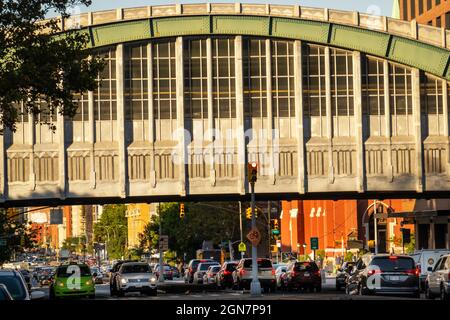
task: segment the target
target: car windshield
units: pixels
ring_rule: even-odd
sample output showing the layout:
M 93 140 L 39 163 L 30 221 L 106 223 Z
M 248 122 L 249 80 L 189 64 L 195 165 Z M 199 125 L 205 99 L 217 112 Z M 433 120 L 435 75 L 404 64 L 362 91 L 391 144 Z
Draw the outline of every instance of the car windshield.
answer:
M 378 257 L 373 259 L 370 265 L 373 266 L 377 266 L 380 270 L 384 272 L 401 271 L 411 270 L 415 268 L 415 264 L 413 259 L 408 257 Z
M 81 277 L 82 276 L 91 276 L 91 272 L 88 266 L 84 265 L 70 265 L 66 266 L 60 266 L 57 270 L 57 276 L 60 277 L 68 277 L 79 272 Z
M 229 271 L 234 271 L 236 268 L 237 264 L 230 264 L 232 263 L 226 265 L 226 270 Z
M 261 259 L 257 261 L 258 265 L 258 268 L 272 268 L 272 263 L 270 260 L 266 259 Z M 244 261 L 244 268 L 251 268 L 252 266 L 252 260 L 250 259 L 248 259 Z
M 210 272 L 218 272 L 220 270 L 220 266 L 215 266 L 210 268 Z
M 199 265 L 199 269 L 200 271 L 204 271 L 208 270 L 209 267 L 216 264 L 212 263 L 206 263 L 208 264 L 203 263 Z
M 0 276 L 0 283 L 5 285 L 7 289 L 15 301 L 16 300 L 24 300 L 26 297 L 26 289 L 19 278 L 15 276 L 11 276 L 7 275 L 9 276 Z
M 8 300 L 10 299 L 7 299 L 6 293 L 2 290 L 0 290 L 0 301 Z
M 318 270 L 318 269 L 317 265 L 313 262 L 301 262 L 296 264 L 294 268 L 295 271 L 314 271 Z
M 149 265 L 143 264 L 141 265 L 123 265 L 122 268 L 122 273 L 150 273 L 151 271 Z

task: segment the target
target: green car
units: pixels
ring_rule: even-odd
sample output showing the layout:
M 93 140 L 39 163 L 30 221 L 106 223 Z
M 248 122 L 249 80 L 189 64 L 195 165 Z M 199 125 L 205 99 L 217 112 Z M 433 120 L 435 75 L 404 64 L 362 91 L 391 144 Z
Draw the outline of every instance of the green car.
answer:
M 92 299 L 95 298 L 95 286 L 90 268 L 85 264 L 79 264 L 74 263 L 70 264 L 65 264 L 58 267 L 55 273 L 53 281 L 50 287 L 50 299 L 55 299 L 69 297 L 87 297 Z

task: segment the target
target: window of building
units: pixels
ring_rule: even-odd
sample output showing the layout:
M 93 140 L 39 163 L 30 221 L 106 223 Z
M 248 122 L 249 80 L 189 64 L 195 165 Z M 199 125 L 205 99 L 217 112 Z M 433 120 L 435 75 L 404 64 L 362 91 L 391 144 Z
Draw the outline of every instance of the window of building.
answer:
M 235 97 L 235 57 L 234 38 L 214 38 L 212 41 L 213 79 L 213 88 L 214 118 L 236 118 Z
M 320 46 L 304 44 L 302 49 L 303 57 L 303 92 L 304 116 L 326 116 L 326 92 L 325 57 L 325 48 Z
M 88 121 L 89 119 L 89 102 L 88 95 L 87 91 L 82 93 L 74 93 L 73 96 L 73 100 L 72 100 L 75 106 L 77 106 L 77 110 L 75 116 L 73 117 L 73 121 Z
M 429 115 L 443 115 L 443 100 L 442 83 L 440 79 L 425 74 L 421 74 L 421 113 Z
M 266 41 L 263 39 L 256 39 L 249 38 L 244 39 L 243 48 L 244 80 L 244 100 L 245 98 L 244 108 L 245 116 L 250 117 L 267 117 L 267 87 L 266 64 Z
M 436 18 L 436 27 L 439 27 L 440 29 L 441 25 L 441 17 L 440 16 Z
M 389 81 L 390 89 L 389 88 L 390 95 L 390 106 L 391 114 L 396 115 L 412 115 L 412 89 L 411 80 L 412 82 L 411 70 L 405 67 L 403 67 L 390 63 L 389 64 Z
M 411 17 L 409 18 L 413 19 L 415 18 L 416 14 L 415 10 L 416 2 L 415 0 L 411 0 L 410 3 L 410 7 Z M 418 0 L 420 1 L 422 0 Z
M 384 101 L 385 94 L 384 93 L 384 74 L 383 61 L 375 58 L 364 56 L 362 64 L 362 97 L 363 113 L 371 115 L 384 115 L 385 102 Z
M 293 45 L 292 41 L 273 40 L 271 43 L 272 58 L 271 65 L 272 71 L 273 114 L 274 117 L 295 117 L 295 105 L 294 100 L 295 96 L 294 83 L 294 66 Z
M 418 11 L 419 15 L 422 15 L 423 13 L 423 2 L 422 0 L 418 0 Z
M 125 46 L 124 64 L 125 74 L 125 114 L 126 120 L 141 120 L 148 119 L 148 81 L 147 44 L 132 44 Z
M 446 29 L 450 29 L 450 12 L 447 12 L 445 15 L 445 25 Z
M 353 80 L 352 57 L 352 52 L 331 48 L 330 51 L 331 55 L 330 59 L 331 79 L 332 115 L 345 116 L 350 116 L 354 114 L 353 89 Z
M 185 104 L 186 116 L 195 119 L 204 119 L 208 117 L 208 99 L 207 66 L 207 39 L 190 39 L 185 42 L 185 52 L 184 57 L 185 61 L 184 65 L 185 69 Z
M 402 1 L 403 6 L 402 11 L 402 15 L 401 19 L 407 20 L 409 19 L 408 8 L 408 1 L 404 0 L 405 1 Z
M 176 119 L 176 75 L 175 44 L 175 40 L 164 40 L 162 41 L 156 41 L 152 43 L 153 77 L 153 83 L 154 119 Z
M 104 49 L 96 52 L 98 56 L 104 59 L 105 63 L 105 67 L 99 74 L 97 78 L 98 88 L 94 92 L 94 120 L 117 120 L 117 106 L 116 69 L 116 60 L 115 47 Z
M 427 0 L 427 10 L 431 10 L 432 6 L 432 0 Z

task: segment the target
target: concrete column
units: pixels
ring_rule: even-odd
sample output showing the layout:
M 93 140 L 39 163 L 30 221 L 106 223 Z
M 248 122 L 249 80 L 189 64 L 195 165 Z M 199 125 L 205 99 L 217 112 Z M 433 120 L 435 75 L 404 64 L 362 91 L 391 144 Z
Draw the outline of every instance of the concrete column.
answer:
M 117 100 L 117 120 L 118 138 L 119 152 L 118 150 L 119 158 L 119 174 L 120 196 L 121 198 L 125 198 L 127 193 L 127 154 L 125 138 L 125 126 L 124 83 L 124 49 L 123 44 L 119 44 L 116 48 L 116 72 Z
M 65 122 L 64 116 L 58 113 L 57 116 L 57 124 L 59 137 L 58 146 L 59 170 L 59 178 L 60 197 L 63 201 L 66 196 L 67 170 L 67 160 L 65 144 L 65 126 L 64 122 Z
M 94 102 L 94 92 L 89 90 L 88 94 L 88 98 L 89 128 L 89 137 L 88 137 L 90 145 L 90 180 L 91 188 L 94 189 L 96 188 L 96 183 L 95 160 L 94 148 L 95 140 L 95 130 L 94 109 L 95 107 Z
M 183 37 L 178 37 L 175 44 L 176 66 L 176 89 L 177 121 L 178 143 L 178 154 L 179 176 L 179 180 L 180 184 L 179 193 L 180 196 L 185 196 L 187 191 L 186 188 L 187 143 L 185 134 L 184 113 L 184 84 L 183 51 Z
M 353 55 L 353 79 L 354 101 L 354 111 L 355 131 L 356 137 L 355 141 L 356 145 L 356 157 L 357 155 L 356 164 L 356 190 L 359 192 L 364 192 L 365 186 L 365 170 L 364 155 L 365 151 L 364 144 L 364 131 L 363 126 L 362 107 L 361 66 L 361 53 L 354 50 Z
M 154 115 L 153 92 L 153 58 L 152 45 L 149 43 L 147 46 L 147 63 L 148 85 L 148 106 L 149 128 L 149 141 L 151 145 L 150 166 L 150 184 L 153 189 L 156 185 L 155 157 L 155 126 Z
M 210 181 L 212 186 L 215 186 L 216 182 L 216 175 L 214 161 L 214 143 L 215 139 L 214 134 L 213 102 L 213 72 L 212 49 L 212 41 L 210 37 L 206 41 L 207 67 L 207 99 L 208 121 L 208 135 L 204 138 L 210 142 L 209 149 L 210 155 L 209 159 L 210 171 Z
M 35 131 L 34 116 L 33 114 L 29 114 L 29 119 L 28 123 L 29 127 L 29 142 L 31 146 L 30 157 L 29 170 L 30 174 L 29 183 L 30 190 L 35 190 L 36 186 L 36 179 L 35 170 L 34 157 L 35 135 Z
M 305 152 L 304 126 L 303 121 L 303 102 L 302 95 L 303 89 L 302 66 L 302 45 L 301 41 L 295 41 L 294 46 L 294 64 L 295 98 L 295 112 L 297 128 L 297 153 L 298 191 L 301 195 L 305 193 L 307 179 L 305 169 L 305 165 L 306 161 Z
M 246 171 L 246 145 L 244 129 L 244 113 L 243 80 L 243 69 L 242 46 L 242 36 L 236 36 L 235 41 L 235 65 L 236 109 L 236 137 L 238 153 L 238 159 L 237 163 L 238 169 L 237 193 L 244 194 L 247 186 L 245 177 Z
M 450 174 L 450 150 L 448 136 L 449 138 L 449 115 L 448 108 L 444 107 L 443 110 L 443 116 L 444 120 L 443 129 L 444 133 L 443 134 L 446 138 L 447 140 L 445 144 L 446 154 L 446 172 Z M 447 82 L 446 80 L 442 80 L 442 90 L 443 106 L 448 106 L 448 89 Z
M 5 142 L 4 144 L 5 138 L 6 130 L 2 124 L 0 128 L 3 132 L 0 136 L 0 203 L 5 201 L 6 196 L 5 194 L 7 182 L 6 159 L 6 155 Z
M 328 175 L 329 179 L 329 183 L 333 184 L 335 179 L 334 175 L 333 156 L 333 118 L 332 114 L 331 85 L 331 75 L 330 52 L 330 48 L 325 46 L 325 72 L 326 80 L 325 78 L 326 94 L 326 105 L 327 121 L 328 145 L 328 162 L 329 170 Z
M 412 96 L 413 118 L 414 125 L 415 147 L 415 153 L 416 163 L 415 163 L 417 183 L 416 186 L 416 191 L 420 193 L 424 191 L 424 184 L 423 161 L 423 147 L 422 142 L 421 119 L 421 112 L 420 85 L 420 71 L 417 69 L 412 69 Z
M 274 162 L 275 164 L 274 154 L 274 150 L 273 141 L 275 138 L 279 144 L 279 131 L 277 136 L 274 136 L 273 123 L 273 108 L 272 85 L 272 69 L 271 40 L 267 38 L 265 42 L 266 46 L 266 69 L 267 91 L 266 95 L 267 99 L 267 135 L 266 140 L 269 153 L 270 160 L 269 173 L 269 178 L 272 184 L 275 184 L 275 169 Z
M 386 137 L 388 141 L 387 150 L 387 166 L 386 171 L 387 169 L 386 175 L 389 181 L 393 183 L 393 174 L 392 155 L 391 122 L 390 107 L 390 103 L 389 80 L 389 65 L 386 59 L 383 63 L 384 81 L 384 93 L 385 115 L 385 127 Z

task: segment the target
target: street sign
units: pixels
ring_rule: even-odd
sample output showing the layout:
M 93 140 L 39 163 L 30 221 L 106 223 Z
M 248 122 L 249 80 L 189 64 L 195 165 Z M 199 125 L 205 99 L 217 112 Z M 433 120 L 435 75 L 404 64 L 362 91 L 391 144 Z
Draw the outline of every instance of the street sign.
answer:
M 59 225 L 63 224 L 63 209 L 59 208 L 55 208 L 57 209 L 50 209 L 50 224 L 53 225 Z
M 238 247 L 239 252 L 246 252 L 246 246 L 244 242 L 241 242 Z
M 311 237 L 310 240 L 311 246 L 311 250 L 318 250 L 319 248 L 319 241 L 318 237 Z
M 161 235 L 160 237 L 159 246 L 159 250 L 162 251 L 168 251 L 168 240 L 169 240 L 167 235 Z
M 7 245 L 7 241 L 4 239 L 0 239 L 0 246 L 6 246 Z
M 251 242 L 254 247 L 258 246 L 261 240 L 261 235 L 259 231 L 259 230 L 255 227 L 250 230 L 250 231 L 247 235 L 247 239 Z

